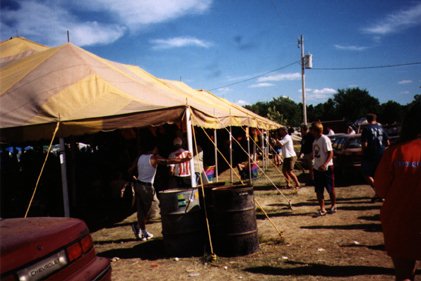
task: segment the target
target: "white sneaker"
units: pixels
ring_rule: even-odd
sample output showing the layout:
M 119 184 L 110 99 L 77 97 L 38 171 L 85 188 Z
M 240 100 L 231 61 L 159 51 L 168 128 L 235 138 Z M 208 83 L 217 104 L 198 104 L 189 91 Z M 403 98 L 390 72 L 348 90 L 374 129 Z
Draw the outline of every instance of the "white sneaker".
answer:
M 149 240 L 153 238 L 154 236 L 154 235 L 145 230 L 141 232 L 143 233 L 142 234 L 140 239 L 143 241 Z

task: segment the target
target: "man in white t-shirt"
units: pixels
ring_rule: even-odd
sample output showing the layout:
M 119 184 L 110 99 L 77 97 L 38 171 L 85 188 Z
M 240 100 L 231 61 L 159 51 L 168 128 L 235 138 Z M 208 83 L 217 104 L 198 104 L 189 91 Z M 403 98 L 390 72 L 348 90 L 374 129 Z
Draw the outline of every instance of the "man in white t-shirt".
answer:
M 295 187 L 297 190 L 301 187 L 297 177 L 293 172 L 295 163 L 297 158 L 294 148 L 293 143 L 292 137 L 288 133 L 287 128 L 282 127 L 278 130 L 281 137 L 281 139 L 277 141 L 277 145 L 281 146 L 283 158 L 283 162 L 282 171 L 285 177 L 288 189 L 290 186 L 290 181 L 291 179 L 295 182 Z
M 328 211 L 331 213 L 336 213 L 336 196 L 334 188 L 333 154 L 332 144 L 330 138 L 323 134 L 323 126 L 321 122 L 314 122 L 311 126 L 311 133 L 314 135 L 315 139 L 313 143 L 313 159 L 314 180 L 315 190 L 319 204 L 320 208 L 318 215 L 323 216 L 327 214 L 325 207 L 324 196 L 325 187 L 329 194 L 331 202 L 331 209 Z

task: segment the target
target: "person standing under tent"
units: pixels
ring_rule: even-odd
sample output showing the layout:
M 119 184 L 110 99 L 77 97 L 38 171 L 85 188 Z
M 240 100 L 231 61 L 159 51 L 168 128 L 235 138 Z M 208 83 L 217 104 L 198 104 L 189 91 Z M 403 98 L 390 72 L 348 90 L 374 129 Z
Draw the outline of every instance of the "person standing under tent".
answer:
M 203 184 L 207 184 L 208 182 L 204 168 L 203 157 L 204 152 L 203 151 L 202 147 L 199 145 L 197 145 L 197 152 L 195 149 L 193 158 L 194 162 L 196 181 L 197 185 L 200 185 L 203 181 Z
M 320 208 L 318 215 L 323 216 L 327 214 L 324 198 L 324 189 L 326 188 L 330 197 L 331 205 L 329 212 L 333 214 L 336 212 L 336 196 L 334 186 L 333 154 L 332 144 L 330 138 L 323 134 L 323 126 L 321 122 L 314 122 L 311 126 L 311 133 L 314 135 L 315 139 L 313 143 L 313 155 L 314 161 L 313 165 L 314 181 L 315 190 Z
M 176 164 L 170 164 L 170 175 L 171 173 L 170 187 L 187 188 L 191 187 L 191 179 L 190 162 L 184 161 L 185 162 L 180 162 Z M 180 137 L 176 137 L 173 141 L 174 149 L 176 150 L 169 154 L 168 159 L 183 159 L 187 157 L 187 155 L 191 155 L 191 153 L 182 147 L 183 142 Z
M 153 238 L 153 234 L 149 233 L 146 229 L 146 224 L 147 216 L 152 204 L 155 194 L 155 189 L 153 185 L 158 164 L 178 164 L 191 160 L 191 154 L 186 152 L 185 157 L 181 157 L 172 159 L 167 159 L 160 157 L 157 153 L 157 147 L 151 139 L 148 143 L 146 143 L 144 148 L 146 152 L 141 154 L 137 159 L 135 167 L 129 168 L 129 173 L 133 174 L 133 170 L 137 170 L 137 178 L 135 184 L 135 191 L 137 215 L 137 223 L 132 223 L 132 230 L 136 238 L 145 241 Z
M 307 125 L 302 123 L 301 128 L 301 135 L 302 137 L 301 142 L 301 146 L 299 156 L 300 159 L 302 159 L 303 167 L 309 169 L 310 181 L 313 181 L 313 149 L 314 136 L 310 133 Z
M 362 172 L 365 179 L 368 184 L 374 189 L 374 177 L 375 171 L 385 149 L 385 147 L 389 145 L 389 142 L 387 134 L 379 123 L 377 123 L 377 117 L 375 113 L 370 113 L 366 116 L 368 124 L 362 129 L 361 140 L 363 155 L 361 166 Z M 380 200 L 375 194 L 371 201 L 374 202 Z
M 273 144 L 274 162 L 275 166 L 280 167 L 282 163 L 282 148 L 278 143 L 276 140 L 278 139 L 278 134 L 271 139 L 271 144 Z
M 391 257 L 395 268 L 396 280 L 415 280 L 416 265 L 416 261 L 421 259 L 421 140 L 421 100 L 413 104 L 410 108 L 403 122 L 400 139 L 397 145 L 392 146 L 385 151 L 375 173 L 374 182 L 376 194 L 385 200 L 381 209 L 381 220 L 387 254 Z
M 282 171 L 285 177 L 288 189 L 290 186 L 290 179 L 295 183 L 295 187 L 297 190 L 301 187 L 297 177 L 293 172 L 295 163 L 297 158 L 294 149 L 292 137 L 288 133 L 287 128 L 281 127 L 279 130 L 279 132 L 281 139 L 277 140 L 277 144 L 281 146 L 282 149 L 283 161 Z

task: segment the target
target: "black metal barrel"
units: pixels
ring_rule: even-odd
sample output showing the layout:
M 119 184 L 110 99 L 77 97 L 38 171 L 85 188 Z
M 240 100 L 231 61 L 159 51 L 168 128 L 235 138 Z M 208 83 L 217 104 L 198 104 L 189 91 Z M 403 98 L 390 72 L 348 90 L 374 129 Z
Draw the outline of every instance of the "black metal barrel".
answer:
M 164 244 L 166 251 L 169 256 L 198 256 L 203 254 L 204 245 L 203 234 L 203 219 L 201 209 L 199 205 L 198 189 L 170 189 L 159 192 L 162 227 L 162 232 L 164 240 Z
M 225 182 L 216 182 L 214 183 L 206 184 L 203 186 L 205 197 L 206 198 L 203 198 L 202 189 L 201 191 L 202 187 L 198 186 L 199 191 L 199 195 L 200 205 L 204 211 L 205 206 L 208 214 L 208 218 L 210 222 L 212 221 L 213 223 L 212 215 L 213 217 L 213 209 L 214 205 L 213 198 L 213 189 L 219 187 L 225 186 Z
M 212 189 L 213 193 L 214 230 L 212 231 L 214 234 L 215 250 L 216 254 L 223 256 L 238 256 L 250 254 L 258 250 L 259 246 L 257 229 L 256 214 L 253 191 L 253 187 L 249 185 L 247 186 L 234 186 L 220 187 Z

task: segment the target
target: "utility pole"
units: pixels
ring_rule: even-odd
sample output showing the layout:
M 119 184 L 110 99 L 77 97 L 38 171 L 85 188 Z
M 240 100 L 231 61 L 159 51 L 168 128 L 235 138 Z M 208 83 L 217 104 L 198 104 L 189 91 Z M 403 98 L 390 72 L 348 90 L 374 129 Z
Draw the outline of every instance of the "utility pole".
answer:
M 301 68 L 302 88 L 302 94 L 303 114 L 303 122 L 306 126 L 307 124 L 307 118 L 306 99 L 305 79 L 305 66 L 304 47 L 304 38 L 302 34 L 298 40 L 298 46 L 301 50 Z

